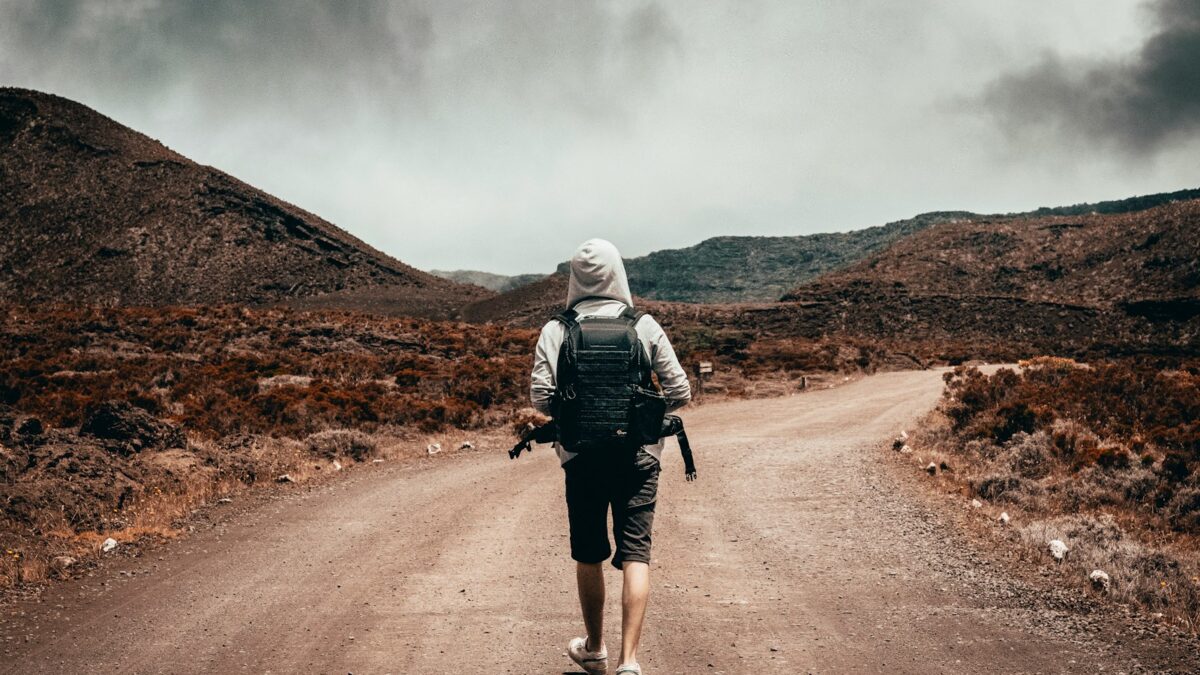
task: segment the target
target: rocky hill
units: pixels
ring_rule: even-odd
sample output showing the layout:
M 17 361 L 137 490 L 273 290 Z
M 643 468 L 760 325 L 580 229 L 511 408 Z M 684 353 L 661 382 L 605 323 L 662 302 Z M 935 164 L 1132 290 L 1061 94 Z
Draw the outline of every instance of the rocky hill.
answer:
M 569 276 L 561 272 L 556 272 L 536 282 L 522 286 L 498 295 L 473 302 L 463 307 L 460 312 L 462 319 L 472 322 L 494 322 L 519 326 L 539 326 L 562 308 L 566 298 Z
M 170 304 L 263 303 L 372 289 L 396 312 L 430 316 L 451 316 L 462 303 L 490 295 L 484 288 L 462 285 L 416 270 L 376 250 L 336 226 L 210 167 L 199 165 L 155 141 L 71 100 L 28 90 L 5 88 L 0 89 L 0 242 L 0 300 L 27 302 L 63 301 L 73 303 L 161 305 Z
M 785 297 L 790 300 L 824 298 L 854 290 L 857 294 L 877 290 L 908 295 L 1013 299 L 1188 318 L 1200 312 L 1200 200 L 1169 201 L 1145 210 L 1044 215 L 1019 215 L 944 222 L 928 228 L 863 261 L 799 287 Z
M 642 257 L 627 259 L 626 266 L 631 288 L 635 294 L 648 299 L 685 302 L 714 303 L 775 301 L 798 284 L 832 270 L 852 264 L 900 239 L 937 223 L 975 217 L 968 212 L 937 212 L 856 231 L 797 236 L 727 236 L 711 238 L 691 247 L 657 251 Z
M 880 226 L 850 232 L 778 237 L 731 236 L 712 238 L 690 247 L 657 251 L 648 255 L 625 260 L 631 288 L 636 295 L 645 299 L 697 303 L 769 302 L 781 298 L 797 286 L 829 272 L 848 267 L 887 248 L 891 244 L 937 224 L 976 221 L 986 223 L 1052 216 L 1082 216 L 1135 213 L 1174 202 L 1200 198 L 1200 188 L 1117 200 L 1058 207 L 1043 207 L 1031 212 L 987 216 L 963 211 L 933 212 Z M 503 293 L 542 279 L 542 275 L 521 275 L 514 277 L 471 271 L 435 272 L 439 275 L 466 283 L 472 283 Z M 560 274 L 569 273 L 564 262 L 557 267 Z
M 691 303 L 769 302 L 776 300 L 799 282 L 857 261 L 895 240 L 936 223 L 975 216 L 966 212 L 938 212 L 852 232 L 782 237 L 732 236 L 711 238 L 691 247 L 657 251 L 645 256 L 624 259 L 631 289 L 638 299 Z M 563 262 L 553 274 L 520 284 L 520 278 L 470 271 L 437 274 L 497 290 L 501 295 L 476 301 L 463 309 L 462 317 L 471 321 L 496 321 L 524 325 L 552 314 L 565 300 L 569 263 Z
M 694 352 L 739 353 L 757 341 L 847 339 L 887 346 L 892 355 L 912 354 L 914 363 L 955 362 L 973 358 L 1014 359 L 1049 353 L 1084 357 L 1129 354 L 1185 355 L 1200 352 L 1200 201 L 1187 192 L 1039 211 L 1044 214 L 946 218 L 920 230 L 860 262 L 829 273 L 790 292 L 783 302 L 688 304 L 639 299 L 637 303 L 691 344 Z M 567 277 L 558 273 L 532 285 L 471 304 L 462 311 L 464 319 L 527 326 L 540 325 L 563 303 Z

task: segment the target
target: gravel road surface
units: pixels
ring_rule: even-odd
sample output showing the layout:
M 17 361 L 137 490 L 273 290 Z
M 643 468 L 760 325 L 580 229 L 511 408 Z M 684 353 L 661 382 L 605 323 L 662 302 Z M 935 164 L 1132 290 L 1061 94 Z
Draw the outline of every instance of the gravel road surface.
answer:
M 699 465 L 700 481 L 686 484 L 674 442 L 666 448 L 655 529 L 652 593 L 641 657 L 646 675 L 836 672 L 845 673 L 1195 672 L 1200 660 L 1194 641 L 1088 599 L 1083 590 L 1051 588 L 1030 575 L 1011 572 L 989 551 L 960 534 L 937 501 L 921 498 L 918 471 L 895 460 L 889 440 L 934 406 L 942 389 L 939 371 L 882 374 L 835 388 L 785 398 L 700 405 L 684 413 Z M 547 446 L 513 463 L 502 450 L 443 454 L 416 462 L 359 467 L 344 479 L 255 502 L 192 536 L 141 556 L 105 564 L 89 578 L 56 584 L 39 599 L 2 607 L 0 672 L 261 673 L 575 673 L 565 653 L 566 641 L 581 632 L 568 549 L 561 469 Z M 619 575 L 610 569 L 608 643 L 614 653 L 619 643 Z

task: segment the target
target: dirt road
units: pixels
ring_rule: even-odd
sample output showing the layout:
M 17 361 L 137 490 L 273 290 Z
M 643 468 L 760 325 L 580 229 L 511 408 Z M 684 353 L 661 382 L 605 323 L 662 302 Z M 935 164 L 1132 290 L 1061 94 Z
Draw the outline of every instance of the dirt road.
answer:
M 843 387 L 781 399 L 713 404 L 686 414 L 700 469 L 700 482 L 686 484 L 673 443 L 666 451 L 656 527 L 651 603 L 642 659 L 647 674 L 845 672 L 1088 672 L 1185 671 L 1200 662 L 1189 641 L 1155 635 L 1152 626 L 1094 606 L 1077 591 L 1055 593 L 1015 579 L 984 553 L 971 550 L 937 512 L 912 494 L 914 480 L 881 449 L 892 436 L 934 405 L 941 389 L 938 372 L 878 375 Z M 341 482 L 264 502 L 222 526 L 203 531 L 152 556 L 102 569 L 94 578 L 55 586 L 40 602 L 5 608 L 2 672 L 572 673 L 563 646 L 580 628 L 568 553 L 561 472 L 547 447 L 515 463 L 500 452 L 440 456 L 405 466 L 365 469 Z M 618 575 L 610 570 L 609 617 L 619 617 Z M 617 622 L 606 628 L 611 651 L 619 642 Z

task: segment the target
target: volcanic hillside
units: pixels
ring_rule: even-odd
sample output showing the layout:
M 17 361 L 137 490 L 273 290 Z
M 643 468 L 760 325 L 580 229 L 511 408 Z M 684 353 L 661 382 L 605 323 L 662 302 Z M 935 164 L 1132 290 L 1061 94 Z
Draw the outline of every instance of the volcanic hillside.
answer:
M 468 304 L 461 309 L 461 316 L 464 320 L 472 322 L 495 322 L 521 326 L 540 326 L 556 312 L 561 310 L 566 300 L 569 275 L 561 272 L 557 272 L 533 283 L 524 285 L 504 293 Z
M 775 301 L 796 285 L 825 273 L 854 263 L 900 239 L 937 223 L 975 217 L 967 212 L 937 212 L 857 231 L 797 236 L 727 236 L 711 238 L 691 247 L 658 251 L 625 261 L 631 288 L 639 297 L 656 300 L 703 303 L 758 302 Z
M 393 311 L 426 316 L 451 316 L 462 303 L 488 296 L 487 290 L 443 280 L 405 265 L 312 214 L 277 199 L 211 167 L 199 165 L 160 144 L 80 104 L 53 95 L 5 87 L 0 90 L 0 230 L 0 300 L 34 303 L 53 300 L 74 303 L 162 305 L 168 304 L 269 303 L 341 291 L 333 296 L 353 298 L 356 291 L 371 290 Z
M 992 217 L 939 223 L 900 241 L 875 256 L 795 289 L 786 299 L 803 300 L 824 297 L 851 289 L 867 289 L 920 296 L 993 297 L 1158 315 L 1185 319 L 1200 312 L 1200 199 L 1167 202 L 1153 208 L 1127 212 L 1066 215 Z M 1147 198 L 1135 198 L 1131 203 L 1143 203 Z
M 919 215 L 913 218 L 853 232 L 781 237 L 732 236 L 711 238 L 691 247 L 656 251 L 645 256 L 624 259 L 631 290 L 639 300 L 693 303 L 773 302 L 796 284 L 830 270 L 851 264 L 894 241 L 936 223 L 975 216 L 966 212 L 940 212 Z M 517 325 L 538 325 L 560 308 L 565 299 L 570 263 L 563 262 L 555 273 L 529 283 L 512 283 L 521 277 L 499 277 L 509 282 L 502 289 L 484 282 L 481 272 L 433 273 L 501 290 L 500 295 L 475 301 L 461 310 L 462 319 L 478 322 L 496 321 Z
M 733 352 L 759 340 L 818 340 L 836 337 L 887 346 L 890 352 L 912 354 L 917 362 L 957 362 L 969 358 L 1014 359 L 1049 353 L 1089 358 L 1097 355 L 1194 353 L 1200 346 L 1200 235 L 1200 202 L 1193 191 L 1102 203 L 1040 210 L 1034 214 L 947 219 L 916 232 L 867 259 L 798 287 L 781 302 L 759 303 L 691 304 L 639 300 L 638 305 L 652 312 L 665 325 L 695 336 L 695 344 Z M 567 277 L 558 273 L 537 283 L 465 306 L 464 319 L 527 326 L 539 326 L 563 303 Z

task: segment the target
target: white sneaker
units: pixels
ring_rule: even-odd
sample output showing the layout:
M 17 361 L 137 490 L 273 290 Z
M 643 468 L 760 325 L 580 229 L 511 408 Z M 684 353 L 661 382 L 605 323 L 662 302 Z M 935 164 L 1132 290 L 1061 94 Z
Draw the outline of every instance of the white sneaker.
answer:
M 607 649 L 602 645 L 600 650 L 593 652 L 586 649 L 587 637 L 577 637 L 570 641 L 568 647 L 568 656 L 589 675 L 604 675 L 607 671 Z

